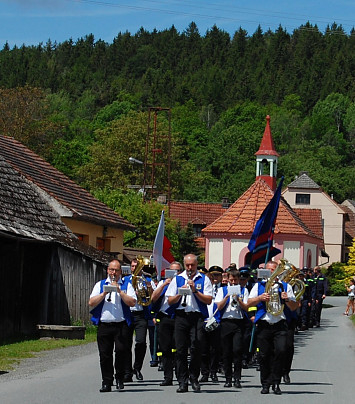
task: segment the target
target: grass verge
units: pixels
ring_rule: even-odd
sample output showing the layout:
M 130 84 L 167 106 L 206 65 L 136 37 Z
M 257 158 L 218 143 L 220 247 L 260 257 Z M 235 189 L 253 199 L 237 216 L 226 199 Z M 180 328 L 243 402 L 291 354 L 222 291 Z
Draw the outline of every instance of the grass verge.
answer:
M 39 352 L 73 346 L 81 345 L 96 341 L 96 327 L 90 325 L 86 327 L 85 338 L 84 340 L 58 339 L 35 339 L 25 338 L 18 340 L 4 341 L 0 346 L 0 372 L 13 370 L 16 365 L 20 363 L 24 359 L 34 357 Z

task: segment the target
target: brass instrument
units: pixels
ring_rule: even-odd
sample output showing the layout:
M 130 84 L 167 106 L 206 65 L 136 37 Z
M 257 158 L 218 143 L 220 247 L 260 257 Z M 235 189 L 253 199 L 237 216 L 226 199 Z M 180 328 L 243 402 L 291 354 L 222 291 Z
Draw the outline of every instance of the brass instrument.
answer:
M 270 294 L 270 301 L 266 303 L 267 311 L 271 314 L 276 316 L 281 314 L 284 309 L 284 305 L 281 301 L 279 294 L 279 282 L 284 282 L 288 283 L 293 287 L 297 288 L 296 290 L 295 297 L 297 301 L 301 298 L 305 290 L 305 286 L 304 282 L 297 278 L 296 278 L 300 272 L 295 266 L 290 263 L 285 259 L 281 259 L 279 264 L 276 269 L 272 274 L 270 278 L 267 282 L 265 288 L 265 292 Z
M 268 293 L 270 296 L 270 300 L 266 304 L 267 312 L 275 316 L 280 315 L 284 309 L 284 305 L 281 301 L 279 294 L 279 281 L 277 280 L 281 274 L 285 271 L 285 267 L 287 262 L 285 259 L 281 259 L 281 263 L 277 266 L 275 270 L 267 281 L 265 287 L 265 293 Z
M 116 275 L 112 274 L 110 276 L 110 284 L 112 284 L 115 280 L 115 276 Z M 112 292 L 109 292 L 109 294 L 107 300 L 109 302 L 111 302 L 111 296 Z
M 294 290 L 296 301 L 299 301 L 305 291 L 305 285 L 303 281 L 297 278 L 297 277 L 300 273 L 300 272 L 295 266 L 290 263 L 287 262 L 287 260 L 283 260 L 285 261 L 285 267 L 286 267 L 283 273 L 279 276 L 279 280 L 284 282 L 289 283 Z
M 298 301 L 299 301 L 304 293 L 305 291 L 305 284 L 301 279 L 295 278 L 291 280 L 290 283 L 294 290 L 294 294 L 297 302 Z
M 136 293 L 137 299 L 137 304 L 144 306 L 148 306 L 151 304 L 152 296 L 152 289 L 143 272 L 139 275 L 142 270 L 144 266 L 150 266 L 150 259 L 138 255 L 137 259 L 138 263 L 136 268 L 132 276 L 132 285 Z
M 236 295 L 232 295 L 231 298 L 232 296 L 231 303 L 231 307 L 235 308 L 239 306 L 238 296 Z
M 182 307 L 186 307 L 187 305 L 187 295 L 186 293 L 183 297 L 183 299 L 181 305 Z M 188 278 L 189 280 L 192 279 L 192 271 L 187 271 Z

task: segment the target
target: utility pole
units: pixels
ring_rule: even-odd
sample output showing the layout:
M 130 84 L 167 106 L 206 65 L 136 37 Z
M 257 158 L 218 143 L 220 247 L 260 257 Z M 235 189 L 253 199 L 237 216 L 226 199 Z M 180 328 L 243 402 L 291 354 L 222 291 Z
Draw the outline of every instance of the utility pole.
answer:
M 170 208 L 171 189 L 171 108 L 150 107 L 148 111 L 148 124 L 145 150 L 144 169 L 144 182 L 143 187 L 145 200 L 156 200 L 158 196 L 165 195 L 167 204 Z

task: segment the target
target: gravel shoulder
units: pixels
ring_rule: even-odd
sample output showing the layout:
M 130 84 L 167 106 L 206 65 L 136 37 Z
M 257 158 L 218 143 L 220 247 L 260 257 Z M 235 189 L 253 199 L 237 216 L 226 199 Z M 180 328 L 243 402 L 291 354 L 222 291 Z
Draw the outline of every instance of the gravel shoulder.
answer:
M 95 341 L 87 344 L 51 350 L 36 353 L 34 357 L 25 359 L 18 364 L 14 365 L 14 369 L 8 372 L 0 374 L 0 382 L 25 378 L 29 376 L 49 370 L 66 363 L 74 359 L 97 352 L 97 345 Z

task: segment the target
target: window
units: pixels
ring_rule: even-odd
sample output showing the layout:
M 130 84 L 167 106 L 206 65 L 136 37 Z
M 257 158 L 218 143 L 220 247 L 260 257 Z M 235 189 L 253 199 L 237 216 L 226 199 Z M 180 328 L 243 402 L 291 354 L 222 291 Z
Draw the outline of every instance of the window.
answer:
M 201 232 L 202 230 L 205 226 L 206 225 L 200 224 L 193 224 L 193 229 L 195 237 L 201 237 Z
M 296 194 L 296 204 L 304 204 L 309 205 L 310 203 L 310 194 Z
M 110 240 L 105 238 L 97 238 L 96 241 L 96 248 L 101 251 L 110 252 L 111 246 Z
M 89 243 L 89 236 L 87 235 L 82 234 L 74 233 L 80 241 L 81 241 L 85 244 L 88 245 Z

